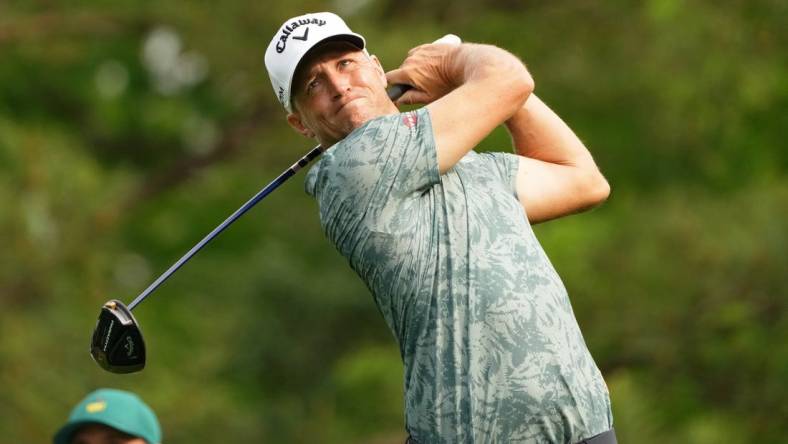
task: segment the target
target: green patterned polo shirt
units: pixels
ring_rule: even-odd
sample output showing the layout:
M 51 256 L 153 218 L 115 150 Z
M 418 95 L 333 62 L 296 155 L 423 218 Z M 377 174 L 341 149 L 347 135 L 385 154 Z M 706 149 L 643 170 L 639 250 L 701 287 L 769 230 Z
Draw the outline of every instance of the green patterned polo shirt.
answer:
M 439 173 L 432 127 L 427 108 L 416 111 L 380 117 L 367 122 L 327 151 L 307 175 L 306 191 L 318 201 L 321 225 L 326 235 L 369 288 L 385 320 L 397 340 L 404 365 L 406 430 L 417 443 L 574 443 L 612 428 L 610 403 L 606 385 L 585 344 L 563 284 L 534 235 L 514 188 L 518 159 L 514 154 L 470 152 L 443 176 Z

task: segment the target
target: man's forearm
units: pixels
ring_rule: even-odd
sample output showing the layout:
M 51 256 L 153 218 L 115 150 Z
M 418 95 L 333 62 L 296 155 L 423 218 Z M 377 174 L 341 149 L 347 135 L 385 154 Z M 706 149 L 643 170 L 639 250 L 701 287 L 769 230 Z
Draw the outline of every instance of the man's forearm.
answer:
M 386 73 L 389 83 L 401 83 L 415 85 L 403 98 L 416 99 L 417 103 L 426 103 L 429 111 L 439 170 L 442 174 L 449 170 L 492 131 L 522 108 L 533 88 L 533 80 L 522 62 L 511 53 L 495 46 L 465 43 L 459 46 L 441 45 L 423 45 L 412 51 L 399 69 Z
M 505 124 L 511 136 L 515 150 L 517 154 L 555 164 L 585 168 L 590 167 L 596 169 L 596 165 L 587 149 L 565 122 L 535 95 L 531 94 L 525 103 Z

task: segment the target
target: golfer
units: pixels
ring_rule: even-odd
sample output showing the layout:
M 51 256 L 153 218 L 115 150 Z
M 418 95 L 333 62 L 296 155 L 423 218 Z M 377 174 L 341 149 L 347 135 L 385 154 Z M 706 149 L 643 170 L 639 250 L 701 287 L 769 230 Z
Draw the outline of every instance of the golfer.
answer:
M 564 286 L 532 231 L 531 224 L 583 211 L 606 200 L 610 189 L 587 150 L 561 119 L 533 94 L 534 82 L 522 62 L 503 49 L 483 44 L 427 44 L 412 49 L 400 68 L 386 73 L 377 58 L 367 52 L 365 39 L 349 29 L 342 19 L 332 13 L 315 13 L 288 19 L 272 38 L 264 59 L 277 97 L 288 113 L 287 122 L 302 135 L 315 139 L 327 150 L 306 177 L 306 191 L 317 200 L 323 231 L 366 284 L 399 345 L 404 366 L 405 421 L 410 443 L 615 443 L 608 389 L 584 342 Z M 501 123 L 509 129 L 516 153 L 477 153 L 472 150 Z M 413 87 L 395 103 L 387 97 L 386 86 L 400 83 Z M 418 110 L 400 113 L 400 104 L 426 104 Z

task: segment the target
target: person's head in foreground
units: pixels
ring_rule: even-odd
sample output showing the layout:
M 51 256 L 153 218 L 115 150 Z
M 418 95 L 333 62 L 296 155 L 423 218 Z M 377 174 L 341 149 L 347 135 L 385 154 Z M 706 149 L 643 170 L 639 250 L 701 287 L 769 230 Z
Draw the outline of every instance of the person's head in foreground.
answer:
M 160 444 L 162 437 L 160 426 L 155 413 L 135 394 L 125 391 L 114 389 L 99 389 L 89 394 L 74 407 L 67 421 L 54 436 L 53 444 Z
M 282 25 L 269 44 L 265 56 L 265 61 L 274 90 L 280 102 L 288 112 L 287 122 L 303 136 L 317 139 L 324 147 L 330 146 L 343 138 L 360 125 L 377 116 L 398 112 L 396 105 L 390 100 L 386 92 L 386 75 L 378 59 L 367 52 L 365 40 L 362 36 L 351 31 L 342 19 L 333 13 L 323 12 L 302 15 L 289 20 Z

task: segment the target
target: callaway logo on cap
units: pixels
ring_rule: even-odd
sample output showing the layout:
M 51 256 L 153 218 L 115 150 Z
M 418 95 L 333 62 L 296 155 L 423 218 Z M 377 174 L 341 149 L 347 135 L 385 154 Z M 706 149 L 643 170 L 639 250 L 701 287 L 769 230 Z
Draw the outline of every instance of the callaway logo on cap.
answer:
M 273 87 L 278 99 L 288 112 L 292 112 L 291 103 L 291 94 L 292 80 L 299 63 L 310 49 L 319 43 L 329 39 L 334 40 L 339 39 L 346 40 L 361 49 L 365 49 L 365 39 L 360 35 L 353 32 L 338 15 L 327 12 L 307 14 L 289 19 L 282 25 L 272 39 L 265 53 L 265 62 Z

